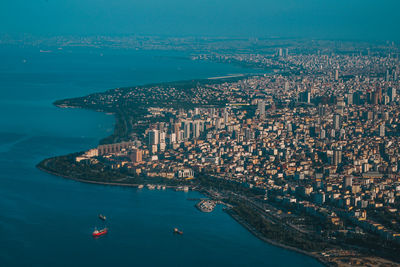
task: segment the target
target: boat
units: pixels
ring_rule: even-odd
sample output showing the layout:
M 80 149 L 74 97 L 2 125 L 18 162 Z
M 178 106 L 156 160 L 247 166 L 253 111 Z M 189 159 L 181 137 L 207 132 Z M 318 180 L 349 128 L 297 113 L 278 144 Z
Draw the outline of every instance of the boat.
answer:
M 149 190 L 154 190 L 156 186 L 152 184 L 148 184 L 147 187 Z
M 141 189 L 145 186 L 142 184 L 141 184 L 137 186 L 139 187 L 137 188 Z
M 106 220 L 106 216 L 105 216 L 101 214 L 98 215 L 98 216 L 101 220 L 105 221 Z
M 97 237 L 107 234 L 108 230 L 107 228 L 104 228 L 100 230 L 97 230 L 96 227 L 92 234 L 93 237 Z
M 177 228 L 174 228 L 173 233 L 176 234 L 182 235 L 183 233 L 183 231 L 181 231 Z

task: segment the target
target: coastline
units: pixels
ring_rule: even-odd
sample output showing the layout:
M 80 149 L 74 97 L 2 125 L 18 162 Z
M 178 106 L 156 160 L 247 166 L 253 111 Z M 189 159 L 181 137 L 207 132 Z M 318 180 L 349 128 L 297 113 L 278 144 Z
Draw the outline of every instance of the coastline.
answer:
M 288 244 L 292 244 L 289 239 L 284 240 L 281 242 L 274 241 L 273 239 L 265 238 L 271 233 L 278 233 L 282 231 L 276 229 L 269 232 L 259 232 L 253 225 L 251 220 L 245 216 L 237 214 L 233 214 L 234 211 L 228 213 L 234 220 L 240 224 L 256 237 L 265 242 L 277 247 L 292 251 L 314 258 L 320 263 L 327 266 L 334 266 L 344 264 L 345 257 L 334 253 L 333 255 L 320 254 L 319 249 L 315 248 L 315 243 L 309 251 L 300 249 L 295 246 L 290 246 L 284 244 L 289 240 Z M 72 173 L 67 171 L 69 175 L 63 174 L 63 170 L 58 171 L 58 168 L 49 168 L 48 170 L 46 164 L 40 167 L 41 163 L 52 160 L 54 158 L 50 158 L 42 161 L 37 167 L 41 170 L 53 175 L 54 175 L 80 182 L 93 184 L 115 186 L 137 187 L 140 185 L 153 184 L 155 183 L 130 183 L 108 182 L 109 180 L 107 174 L 105 181 L 96 181 L 97 178 L 93 176 L 88 179 L 82 179 L 74 177 L 74 173 L 79 177 L 86 177 L 79 175 L 79 172 Z M 115 125 L 124 121 L 127 118 L 116 112 L 112 112 L 112 108 L 105 107 L 103 103 L 89 106 L 75 100 L 81 100 L 86 98 L 84 97 L 75 99 L 57 101 L 53 104 L 61 108 L 81 108 L 106 113 L 113 113 L 116 121 Z M 352 260 L 353 257 L 362 262 L 368 255 L 362 253 L 355 256 L 350 255 L 348 260 Z M 306 238 L 303 238 L 302 243 L 297 243 L 300 248 L 304 248 L 303 244 L 313 243 Z M 191 187 L 191 189 L 207 195 L 207 190 L 203 191 L 200 185 L 200 189 Z M 157 83 L 161 85 L 179 83 L 183 83 L 186 81 L 177 81 L 179 82 L 163 83 Z M 176 188 L 180 186 L 179 183 L 179 185 L 167 186 L 169 188 Z M 126 176 L 120 180 L 134 178 L 130 176 Z M 64 105 L 61 103 L 70 103 L 67 101 L 71 101 L 72 105 Z M 352 248 L 343 250 L 353 252 Z M 193 83 L 200 80 L 192 80 L 189 82 Z M 117 132 L 115 127 L 113 135 Z M 144 85 L 143 87 L 150 86 L 148 85 Z M 133 118 L 138 119 L 134 115 Z M 307 250 L 310 247 L 306 247 Z M 374 258 L 378 260 L 380 258 Z M 74 105 L 74 100 L 76 101 Z
M 265 237 L 250 225 L 243 219 L 238 215 L 228 209 L 224 211 L 238 223 L 247 230 L 254 236 L 261 240 L 262 241 L 271 245 L 291 251 L 296 252 L 315 259 L 316 260 L 320 263 L 326 266 L 334 266 L 328 262 L 323 260 L 322 257 L 319 256 L 310 252 L 305 251 L 291 246 L 288 246 Z
M 112 186 L 133 187 L 138 187 L 141 185 L 146 185 L 144 184 L 136 184 L 120 183 L 106 182 L 102 182 L 90 180 L 81 179 L 74 177 L 66 175 L 61 174 L 42 167 L 39 162 L 36 166 L 38 169 L 49 174 L 71 180 L 84 183 L 91 184 L 103 185 Z M 164 185 L 168 188 L 172 189 L 174 188 L 178 188 L 179 186 Z M 45 159 L 44 161 L 48 160 L 49 159 Z
M 265 237 L 250 225 L 242 218 L 238 215 L 233 212 L 229 209 L 224 209 L 225 212 L 233 219 L 252 234 L 255 237 L 259 239 L 264 242 L 277 247 L 291 251 L 313 258 L 323 265 L 328 266 L 334 266 L 325 261 L 317 255 L 291 246 L 288 246 Z M 36 165 L 38 169 L 49 174 L 60 177 L 62 178 L 84 183 L 91 184 L 107 186 L 116 186 L 137 188 L 141 185 L 147 185 L 145 184 L 131 184 L 123 183 L 103 182 L 88 180 L 81 179 L 55 172 L 40 166 L 40 163 Z M 196 188 L 191 187 L 191 191 L 196 191 L 204 195 L 204 196 L 211 197 L 208 193 L 203 191 Z M 169 189 L 174 189 L 178 188 L 178 186 L 165 186 Z M 50 159 L 45 159 L 44 162 Z
M 314 254 L 294 247 L 288 246 L 270 239 L 266 238 L 245 221 L 245 220 L 238 215 L 227 211 L 226 213 L 246 229 L 254 236 L 262 241 L 272 245 L 278 247 L 304 255 L 315 259 L 320 263 L 326 266 L 331 266 L 325 261 L 324 261 L 318 256 Z M 135 187 L 139 187 L 139 185 L 146 185 L 147 183 L 142 184 L 142 183 L 133 184 L 129 183 L 103 182 L 99 181 L 82 179 L 67 175 L 63 175 L 62 173 L 53 171 L 39 165 L 51 159 L 50 157 L 49 159 L 45 159 L 41 162 L 37 164 L 37 168 L 49 174 L 79 182 L 90 184 L 110 186 Z M 212 77 L 200 79 L 183 80 L 168 82 L 148 83 L 150 84 L 139 85 L 139 87 L 147 87 L 157 85 L 163 85 L 178 84 L 190 82 L 208 82 L 231 81 L 245 78 L 251 74 L 239 74 L 237 75 L 230 75 L 218 77 Z M 76 105 L 70 105 L 65 103 L 64 100 L 58 100 L 52 103 L 53 105 L 59 108 L 80 108 L 114 115 L 115 125 L 116 125 L 118 119 L 116 114 L 102 108 L 91 108 L 86 106 Z M 190 187 L 190 190 L 196 191 L 204 195 L 212 198 L 212 196 L 207 192 L 197 188 Z M 170 189 L 173 189 L 179 187 L 178 186 L 165 186 Z M 255 75 L 262 75 L 260 74 L 252 74 Z M 108 138 L 106 137 L 102 139 Z

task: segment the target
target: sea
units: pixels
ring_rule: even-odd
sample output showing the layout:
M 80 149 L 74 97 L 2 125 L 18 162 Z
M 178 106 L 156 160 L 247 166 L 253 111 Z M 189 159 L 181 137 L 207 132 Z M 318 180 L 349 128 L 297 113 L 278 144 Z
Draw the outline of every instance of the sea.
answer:
M 322 266 L 315 259 L 262 242 L 225 213 L 219 205 L 213 213 L 202 213 L 194 207 L 196 202 L 190 199 L 203 197 L 197 192 L 180 192 L 85 184 L 44 173 L 34 166 L 43 159 L 96 147 L 100 139 L 112 133 L 114 125 L 114 116 L 81 109 L 62 109 L 51 105 L 55 100 L 86 95 L 114 88 L 158 82 L 194 79 L 255 72 L 253 70 L 225 64 L 187 60 L 182 52 L 86 48 L 65 48 L 44 52 L 35 47 L 9 47 L 0 47 L 0 266 L 38 266 L 42 267 L 69 266 Z M 95 240 L 91 235 L 95 227 L 100 228 L 109 227 L 109 234 Z M 172 230 L 176 227 L 183 231 L 184 235 L 173 235 Z M 98 219 L 99 212 L 108 218 L 105 223 Z

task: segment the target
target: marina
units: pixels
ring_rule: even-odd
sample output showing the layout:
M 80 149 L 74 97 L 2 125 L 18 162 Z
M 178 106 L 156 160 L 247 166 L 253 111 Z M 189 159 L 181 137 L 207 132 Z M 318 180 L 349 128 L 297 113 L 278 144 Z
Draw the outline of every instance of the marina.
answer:
M 196 206 L 200 211 L 208 213 L 213 211 L 217 203 L 215 201 L 211 200 L 202 200 L 196 204 Z

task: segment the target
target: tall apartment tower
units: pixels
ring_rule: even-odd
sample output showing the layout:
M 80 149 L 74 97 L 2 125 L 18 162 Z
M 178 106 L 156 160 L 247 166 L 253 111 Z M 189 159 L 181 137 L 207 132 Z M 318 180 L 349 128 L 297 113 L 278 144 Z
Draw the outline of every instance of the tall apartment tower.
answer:
M 130 156 L 132 162 L 134 163 L 138 163 L 142 162 L 142 150 L 135 148 L 132 152 Z
M 333 120 L 333 128 L 336 130 L 340 129 L 340 116 L 339 114 L 335 114 Z
M 352 186 L 353 178 L 352 176 L 345 176 L 343 180 L 343 188 L 346 189 Z
M 347 96 L 347 105 L 352 105 L 353 103 L 353 93 L 348 93 Z
M 337 149 L 338 150 L 334 150 L 333 159 L 333 164 L 335 165 L 339 165 L 342 161 L 342 151 Z
M 265 104 L 264 100 L 262 100 L 258 102 L 258 107 L 259 115 L 261 118 L 265 118 Z
M 190 139 L 191 135 L 191 122 L 189 121 L 185 121 L 184 124 L 184 137 L 186 140 Z
M 396 88 L 391 87 L 391 88 L 388 89 L 388 95 L 390 98 L 391 103 L 393 101 L 395 101 L 396 97 Z
M 227 108 L 225 108 L 224 111 L 223 116 L 224 114 L 224 124 L 228 124 L 229 122 L 229 113 Z
M 159 131 L 157 130 L 152 130 L 150 131 L 149 132 L 149 145 L 157 145 L 159 142 Z
M 380 137 L 384 137 L 385 135 L 385 125 L 383 124 L 382 123 L 379 127 L 379 135 Z
M 339 69 L 335 69 L 335 81 L 338 81 L 339 79 Z
M 159 143 L 166 143 L 166 133 L 162 131 L 163 132 L 159 132 Z

